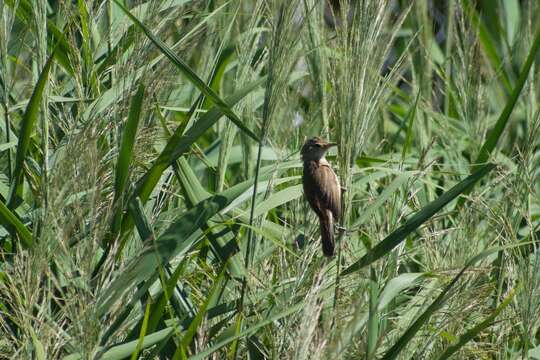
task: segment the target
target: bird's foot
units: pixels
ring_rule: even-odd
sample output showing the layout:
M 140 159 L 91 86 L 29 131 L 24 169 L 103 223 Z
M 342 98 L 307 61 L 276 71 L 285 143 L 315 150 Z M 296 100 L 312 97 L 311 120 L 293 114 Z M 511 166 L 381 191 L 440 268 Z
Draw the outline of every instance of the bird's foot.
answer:
M 335 230 L 337 230 L 339 232 L 343 232 L 349 234 L 353 233 L 360 230 L 360 227 L 355 228 L 351 229 L 349 229 L 345 227 L 339 225 L 335 225 Z

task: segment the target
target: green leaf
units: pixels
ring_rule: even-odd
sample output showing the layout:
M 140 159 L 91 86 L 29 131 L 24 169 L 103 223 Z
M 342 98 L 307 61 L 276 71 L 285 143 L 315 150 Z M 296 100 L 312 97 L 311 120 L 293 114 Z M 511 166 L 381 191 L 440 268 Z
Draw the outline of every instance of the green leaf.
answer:
M 236 242 L 234 233 L 226 230 L 223 225 L 216 225 L 214 221 L 208 221 L 202 228 L 210 241 L 211 245 L 214 249 L 215 254 L 217 254 L 222 262 L 227 262 L 230 270 L 230 275 L 234 277 L 244 276 L 245 274 L 242 264 L 236 256 L 230 256 L 230 252 L 226 251 L 228 242 L 232 241 Z M 185 193 L 188 204 L 188 208 L 193 206 L 190 204 L 196 204 L 212 196 L 203 186 L 189 165 L 188 161 L 182 156 L 175 167 L 175 171 Z
M 229 104 L 218 96 L 198 75 L 163 42 L 152 33 L 149 28 L 148 28 L 126 9 L 118 0 L 114 0 L 117 6 L 139 27 L 154 44 L 190 81 L 196 87 L 205 95 L 212 100 L 221 111 L 224 114 L 249 136 L 256 141 L 259 142 L 259 138 L 249 129 L 246 127 L 234 112 Z
M 181 346 L 179 346 L 179 349 L 186 349 L 191 344 L 192 340 L 196 333 L 198 328 L 207 312 L 210 303 L 216 303 L 218 298 L 223 291 L 227 281 L 226 276 L 226 271 L 227 267 L 225 262 L 221 272 L 214 281 L 214 283 L 207 296 L 206 299 L 200 307 L 196 315 L 192 320 L 181 341 Z
M 114 346 L 107 350 L 102 355 L 98 357 L 101 360 L 122 360 L 131 355 L 137 348 L 139 344 L 139 340 L 135 340 L 126 343 Z M 173 334 L 173 327 L 169 327 L 146 336 L 145 336 L 141 346 L 140 345 L 141 350 L 161 342 L 165 340 Z M 77 353 L 64 357 L 63 360 L 79 360 L 83 358 L 81 354 Z
M 133 155 L 133 149 L 135 141 L 143 103 L 144 90 L 144 86 L 141 82 L 136 93 L 132 98 L 127 121 L 122 134 L 122 137 L 116 169 L 115 182 L 115 200 L 120 199 L 124 193 L 129 174 L 129 168 Z M 112 232 L 116 233 L 120 225 L 122 211 L 124 210 L 121 206 L 115 216 L 114 226 Z
M 351 265 L 341 273 L 342 276 L 355 272 L 379 259 L 390 252 L 404 240 L 411 233 L 419 227 L 455 198 L 470 188 L 496 166 L 492 164 L 486 164 L 471 175 L 453 187 L 438 198 L 427 205 L 413 216 L 403 225 L 394 231 L 378 244 L 358 261 Z
M 409 110 L 403 122 L 406 124 L 407 129 L 406 134 L 405 141 L 403 145 L 401 157 L 403 161 L 406 156 L 408 151 L 412 144 L 413 132 L 413 127 L 419 100 L 420 96 L 420 91 L 418 91 L 416 97 L 415 101 Z
M 304 301 L 290 307 L 283 311 L 275 314 L 269 315 L 265 320 L 261 321 L 257 324 L 240 332 L 240 333 L 231 335 L 219 341 L 214 345 L 190 358 L 190 360 L 201 360 L 209 358 L 210 355 L 224 346 L 236 340 L 250 335 L 254 333 L 258 330 L 263 327 L 271 324 L 276 321 L 302 309 L 304 305 Z
M 132 99 L 126 124 L 123 131 L 117 166 L 116 173 L 115 190 L 119 196 L 125 188 L 125 184 L 127 180 L 129 166 L 133 153 L 133 148 L 135 141 L 143 103 L 144 89 L 144 84 L 141 83 Z
M 408 288 L 418 281 L 420 279 L 427 275 L 424 273 L 404 273 L 390 280 L 387 284 L 379 297 L 379 301 L 377 307 L 379 311 L 382 311 L 399 293 Z
M 12 235 L 12 236 L 19 235 L 23 242 L 23 246 L 31 247 L 33 243 L 33 239 L 32 234 L 26 227 L 10 209 L 0 200 L 0 221 L 4 226 Z
M 492 325 L 497 317 L 511 302 L 516 292 L 512 289 L 504 300 L 487 318 L 464 334 L 460 336 L 456 344 L 450 346 L 439 356 L 438 360 L 448 359 L 468 342 L 477 336 L 482 331 Z
M 375 202 L 365 209 L 356 221 L 354 222 L 353 227 L 361 226 L 364 222 L 372 217 L 374 212 L 386 202 L 390 196 L 396 192 L 401 186 L 407 182 L 412 175 L 411 173 L 405 173 L 400 175 L 389 184 L 384 190 L 377 198 Z
M 272 210 L 280 206 L 298 198 L 302 196 L 302 185 L 294 185 L 286 188 L 271 195 L 265 200 L 258 204 L 253 215 L 257 217 L 263 215 Z
M 480 151 L 478 156 L 472 167 L 473 171 L 483 164 L 488 160 L 491 153 L 496 146 L 510 118 L 510 116 L 516 104 L 520 94 L 529 75 L 530 70 L 540 47 L 540 25 L 539 25 L 532 45 L 525 62 L 522 68 L 518 79 L 502 112 L 499 117 L 494 127 L 490 132 Z
M 47 358 L 46 355 L 43 345 L 38 338 L 33 329 L 30 329 L 32 341 L 34 348 L 35 359 L 38 360 L 44 360 Z
M 522 243 L 511 245 L 492 248 L 484 251 L 470 259 L 457 275 L 452 280 L 449 284 L 447 284 L 440 294 L 406 331 L 390 349 L 382 356 L 381 360 L 395 359 L 403 349 L 421 328 L 428 321 L 432 314 L 440 308 L 444 302 L 449 292 L 469 267 L 475 264 L 479 261 L 493 254 L 506 249 L 514 248 L 524 246 L 530 244 L 530 242 Z
M 52 56 L 54 56 L 58 64 L 60 64 L 68 74 L 73 75 L 74 73 L 70 60 L 71 48 L 64 36 L 64 34 L 55 24 L 51 19 L 47 19 L 47 26 L 48 44 L 54 44 L 56 49 L 53 52 Z M 5 3 L 13 9 L 15 10 L 18 18 L 29 27 L 34 25 L 35 18 L 33 2 L 26 0 L 6 0 Z M 66 26 L 67 29 L 70 26 Z
M 159 266 L 167 263 L 171 259 L 186 251 L 199 238 L 203 235 L 201 229 L 209 220 L 252 186 L 252 181 L 247 181 L 231 188 L 219 194 L 202 201 L 187 211 L 170 225 L 168 229 L 155 240 L 144 247 L 140 255 L 133 259 L 127 267 L 103 293 L 104 295 L 98 302 L 98 314 L 105 314 L 112 304 L 122 296 L 125 291 L 146 280 L 155 274 Z
M 136 347 L 133 352 L 131 358 L 131 360 L 135 360 L 137 359 L 139 354 L 142 349 L 147 329 L 148 325 L 148 321 L 150 314 L 151 305 L 151 301 L 147 301 L 146 307 L 140 332 L 140 334 Z
M 176 268 L 172 275 L 168 280 L 167 278 L 166 284 L 162 284 L 163 291 L 155 304 L 154 303 L 148 325 L 148 331 L 152 332 L 156 330 L 159 323 L 162 318 L 166 308 L 166 306 L 169 301 L 175 290 L 175 287 L 185 267 L 184 262 L 181 262 Z
M 144 203 L 158 182 L 164 170 L 171 165 L 182 155 L 189 150 L 193 143 L 218 121 L 223 113 L 220 107 L 214 107 L 206 113 L 194 124 L 189 128 L 185 134 L 176 131 L 167 143 L 164 149 L 152 166 L 136 185 L 135 196 L 139 196 Z M 234 105 L 265 81 L 265 78 L 260 78 L 227 98 L 228 102 Z
M 503 69 L 503 63 L 499 54 L 494 40 L 487 27 L 478 14 L 474 7 L 470 4 L 469 0 L 463 0 L 463 8 L 470 19 L 475 28 L 478 28 L 478 35 L 486 56 L 489 61 L 494 72 L 498 73 L 500 72 L 503 84 L 508 93 L 512 87 L 510 79 L 507 72 Z
M 26 154 L 28 150 L 32 133 L 36 122 L 38 118 L 43 91 L 48 80 L 48 75 L 53 63 L 54 51 L 48 59 L 39 77 L 23 116 L 21 129 L 18 135 L 18 142 L 14 170 L 10 190 L 7 201 L 8 208 L 12 208 L 14 206 L 17 196 L 22 196 L 22 178 Z

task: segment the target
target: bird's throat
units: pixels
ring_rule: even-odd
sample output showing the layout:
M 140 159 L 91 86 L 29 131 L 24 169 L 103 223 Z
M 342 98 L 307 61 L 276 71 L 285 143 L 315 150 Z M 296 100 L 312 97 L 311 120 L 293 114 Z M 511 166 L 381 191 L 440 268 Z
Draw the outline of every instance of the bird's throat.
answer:
M 323 155 L 323 157 L 317 161 L 318 165 L 321 166 L 330 166 L 330 164 L 326 159 Z

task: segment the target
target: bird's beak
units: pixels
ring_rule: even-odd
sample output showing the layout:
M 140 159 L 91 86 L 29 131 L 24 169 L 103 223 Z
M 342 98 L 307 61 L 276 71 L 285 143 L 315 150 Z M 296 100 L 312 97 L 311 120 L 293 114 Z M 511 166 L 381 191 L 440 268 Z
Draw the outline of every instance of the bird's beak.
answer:
M 329 143 L 327 144 L 326 144 L 325 148 L 329 149 L 330 148 L 338 145 L 338 143 Z

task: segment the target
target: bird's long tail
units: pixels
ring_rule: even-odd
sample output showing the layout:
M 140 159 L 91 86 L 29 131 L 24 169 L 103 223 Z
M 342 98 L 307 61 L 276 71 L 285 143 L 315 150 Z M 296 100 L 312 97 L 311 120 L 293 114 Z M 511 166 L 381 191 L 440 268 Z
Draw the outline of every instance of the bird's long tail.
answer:
M 333 216 L 332 211 L 326 210 L 320 218 L 320 228 L 323 252 L 325 256 L 330 257 L 334 255 L 335 242 L 334 241 Z

